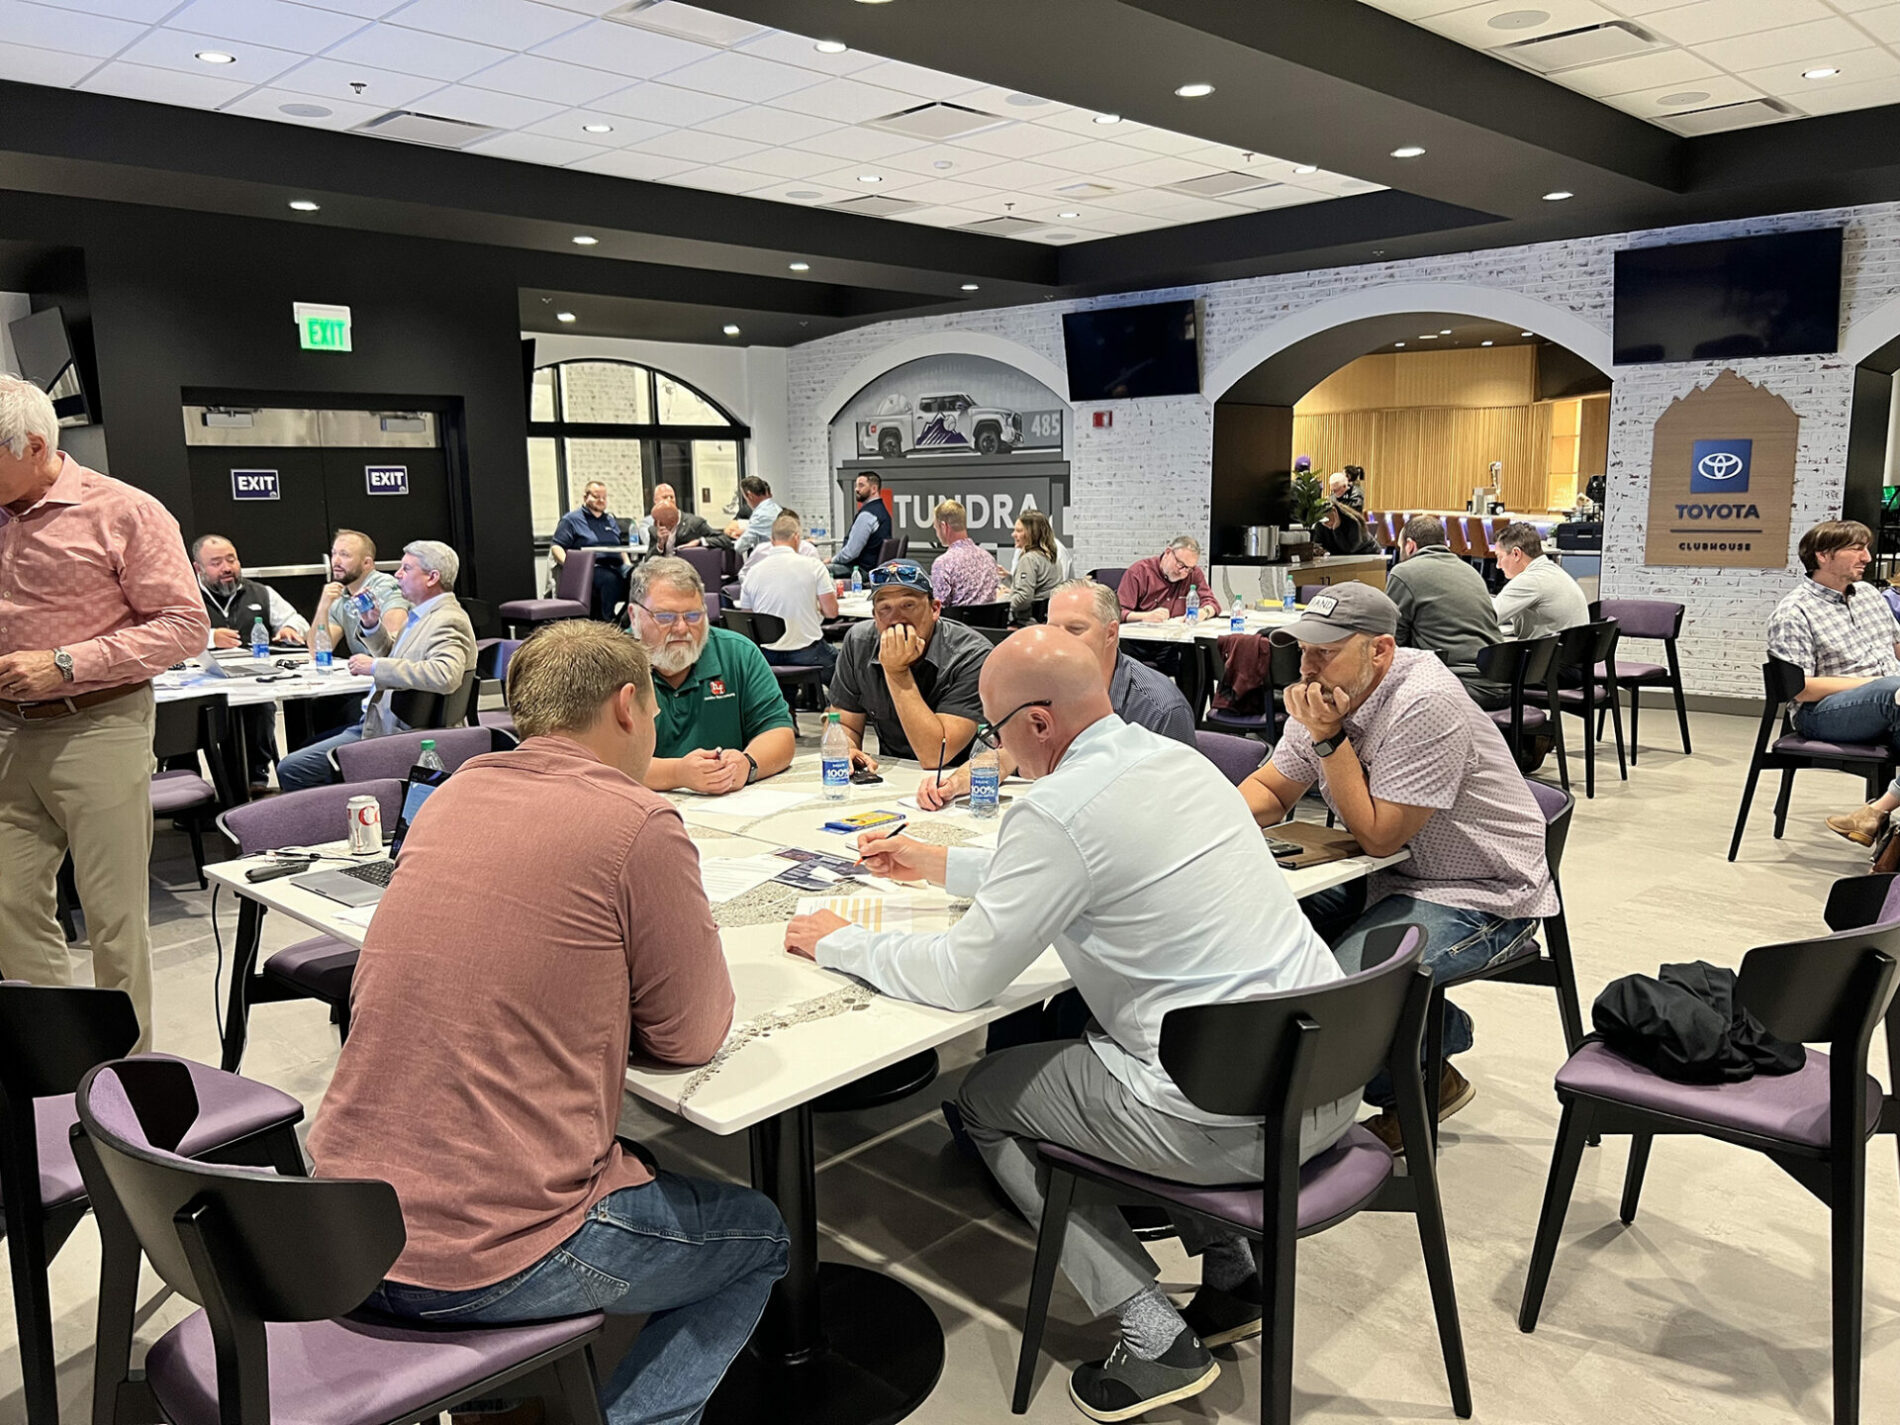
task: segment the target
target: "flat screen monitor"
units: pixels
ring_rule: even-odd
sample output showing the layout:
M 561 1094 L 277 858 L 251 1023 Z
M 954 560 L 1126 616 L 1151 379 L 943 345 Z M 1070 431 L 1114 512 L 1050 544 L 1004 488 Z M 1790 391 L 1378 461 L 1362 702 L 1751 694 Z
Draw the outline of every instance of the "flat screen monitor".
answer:
M 1069 312 L 1063 318 L 1070 400 L 1089 401 L 1197 394 L 1201 389 L 1197 306 L 1190 300 Z
M 83 423 L 89 415 L 65 321 L 59 307 L 50 307 L 8 324 L 8 331 L 21 369 L 19 374 L 48 393 L 63 424 Z
M 1614 303 L 1614 359 L 1619 365 L 1831 353 L 1839 349 L 1842 228 L 1828 228 L 1690 244 L 1622 250 L 1615 254 Z

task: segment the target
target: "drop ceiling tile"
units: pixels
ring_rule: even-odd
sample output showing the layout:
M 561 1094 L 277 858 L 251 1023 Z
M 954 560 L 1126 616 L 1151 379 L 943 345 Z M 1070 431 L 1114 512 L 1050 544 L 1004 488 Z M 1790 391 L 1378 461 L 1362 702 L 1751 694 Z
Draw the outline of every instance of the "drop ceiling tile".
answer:
M 807 68 L 834 76 L 849 75 L 883 62 L 879 56 L 849 49 L 840 54 L 820 54 L 814 48 L 817 38 L 785 32 L 769 30 L 740 47 L 745 53 Z
M 1028 115 L 1032 122 L 1080 134 L 1089 139 L 1113 141 L 1142 130 L 1145 126 L 1124 118 L 1113 124 L 1096 124 L 1097 111 L 1065 107 L 1052 114 Z
M 989 214 L 979 211 L 952 206 L 931 206 L 891 215 L 891 220 L 941 228 L 957 227 L 983 221 Z
M 306 55 L 330 46 L 363 27 L 362 18 L 277 0 L 194 0 L 164 22 L 170 28 L 295 51 Z
M 588 108 L 575 108 L 530 125 L 525 132 L 566 139 L 598 149 L 622 148 L 669 131 L 667 127 Z M 609 125 L 609 133 L 588 133 L 584 125 Z
M 766 33 L 766 28 L 753 22 L 670 0 L 661 1 L 637 12 L 631 24 L 721 47 L 738 45 Z
M 1890 73 L 1884 77 L 1854 83 L 1821 85 L 1807 84 L 1799 95 L 1788 96 L 1804 111 L 1810 114 L 1826 114 L 1861 108 L 1900 103 L 1900 73 Z
M 459 80 L 509 57 L 507 50 L 381 23 L 368 27 L 327 51 L 325 58 L 349 63 L 355 62 L 402 73 L 422 75 L 445 81 Z
M 834 78 L 784 94 L 772 101 L 772 106 L 843 123 L 858 123 L 916 107 L 922 101 L 898 91 L 861 83 L 853 79 Z
M 619 7 L 626 0 L 546 0 L 550 5 L 591 16 L 599 16 Z
M 772 198 L 805 206 L 813 206 L 844 201 L 861 196 L 862 192 L 852 192 L 808 180 L 795 183 L 774 185 L 753 191 L 752 196 Z
M 985 86 L 978 81 L 895 60 L 881 60 L 857 73 L 860 80 L 928 99 L 947 100 L 982 90 Z
M 1692 81 L 1715 75 L 1715 67 L 1687 50 L 1670 49 L 1567 72 L 1561 77 L 1564 85 L 1588 96 L 1600 98 L 1664 86 L 1685 87 Z
M 1719 67 L 1735 72 L 1772 65 L 1784 61 L 1804 60 L 1866 47 L 1865 35 L 1845 18 L 1831 17 L 1822 20 L 1700 45 L 1696 52 Z
M 1592 0 L 1538 0 L 1534 7 L 1521 0 L 1492 0 L 1488 3 L 1468 6 L 1417 18 L 1416 22 L 1422 27 L 1463 44 L 1480 49 L 1490 49 L 1564 31 L 1613 21 L 1620 16 Z M 1539 14 L 1546 16 L 1541 22 L 1529 25 L 1513 23 L 1499 27 L 1492 22 L 1504 19 L 1518 19 Z
M 1871 81 L 1878 82 L 1900 74 L 1900 59 L 1885 49 L 1865 48 L 1852 53 L 1795 60 L 1745 72 L 1740 77 L 1770 93 L 1787 98 L 1807 112 L 1835 112 L 1844 106 L 1830 96 Z M 1824 67 L 1839 68 L 1840 74 L 1821 80 L 1808 80 L 1803 77 L 1804 71 Z
M 1134 211 L 1180 223 L 1202 221 L 1233 216 L 1241 210 L 1229 204 L 1185 195 L 1159 192 L 1100 200 L 1103 204 L 1125 211 Z M 1141 207 L 1134 206 L 1137 198 L 1144 200 Z
M 320 101 L 308 95 L 281 88 L 263 88 L 254 90 L 223 106 L 221 112 L 294 124 L 306 127 L 343 130 L 379 116 L 386 110 L 375 106 L 346 102 L 327 97 Z M 315 115 L 283 113 L 284 106 L 324 109 L 329 112 Z
M 586 22 L 571 11 L 526 0 L 414 0 L 392 18 L 392 22 L 404 27 L 443 34 L 518 51 L 528 49 Z
M 535 47 L 535 54 L 601 69 L 631 79 L 650 78 L 720 53 L 717 49 L 678 37 L 600 19 Z
M 1155 153 L 1171 155 L 1180 155 L 1206 146 L 1207 140 L 1164 129 L 1150 127 L 1124 135 L 1117 133 L 1115 141 L 1125 143 Z
M 1210 175 L 1222 171 L 1214 166 L 1179 157 L 1156 157 L 1127 167 L 1108 171 L 1103 176 L 1124 184 L 1154 187 Z
M 1900 4 L 1889 4 L 1877 9 L 1855 14 L 1855 22 L 1881 41 L 1887 43 L 1900 43 Z
M 670 127 L 689 127 L 743 107 L 739 101 L 711 96 L 658 83 L 649 82 L 621 90 L 593 102 L 593 106 L 606 112 L 644 120 Z
M 1091 227 L 1110 235 L 1122 235 L 1153 230 L 1167 225 L 1167 220 L 1153 216 L 1130 213 L 1098 212 L 1090 216 Z
M 644 181 L 662 181 L 696 166 L 689 161 L 670 159 L 657 155 L 628 150 L 620 150 L 588 156 L 566 165 L 570 169 Z
M 76 86 L 82 90 L 154 102 L 211 109 L 237 96 L 251 86 L 243 82 L 163 68 L 111 62 Z
M 836 157 L 789 148 L 763 149 L 731 161 L 731 166 L 780 179 L 808 179 L 833 170 L 836 166 Z
M 136 21 L 147 24 L 156 23 L 177 7 L 177 0 L 40 0 L 47 7 L 94 16 Z
M 991 190 L 976 184 L 948 179 L 936 178 L 905 187 L 901 192 L 905 198 L 937 205 L 977 204 L 992 194 Z
M 377 106 L 379 111 L 407 105 L 416 99 L 441 87 L 440 80 L 394 72 L 322 58 L 311 60 L 279 77 L 275 85 L 303 94 L 350 103 L 362 103 Z M 364 87 L 359 91 L 352 86 L 361 83 Z
M 1658 119 L 1681 113 L 1760 97 L 1760 91 L 1740 79 L 1722 73 L 1682 85 L 1667 86 L 1608 97 L 1604 102 L 1625 112 L 1647 119 Z M 1678 93 L 1702 93 L 1709 97 L 1690 103 L 1666 106 L 1656 103 L 1660 99 Z
M 681 129 L 629 146 L 633 151 L 656 154 L 665 157 L 689 160 L 701 164 L 718 164 L 758 151 L 763 147 L 757 143 L 692 129 Z
M 1001 156 L 943 145 L 934 145 L 893 155 L 885 161 L 887 166 L 917 173 L 937 176 L 960 177 L 1000 165 L 1004 161 Z
M 873 161 L 839 166 L 834 162 L 833 168 L 816 176 L 816 181 L 851 192 L 857 196 L 898 192 L 907 187 L 914 186 L 926 181 L 917 175 L 888 169 Z M 874 183 L 861 183 L 859 178 L 874 176 L 882 181 Z
M 1709 42 L 1829 18 L 1830 12 L 1822 0 L 1702 0 L 1643 17 L 1645 27 L 1680 45 L 1699 46 Z
M 564 105 L 468 86 L 453 85 L 437 90 L 412 106 L 428 114 L 507 129 L 521 128 L 561 112 Z
M 301 61 L 297 54 L 255 43 L 231 41 L 223 38 L 158 28 L 148 31 L 143 38 L 121 51 L 117 57 L 123 62 L 175 69 L 188 73 L 203 73 L 252 85 L 275 79 Z M 226 51 L 235 56 L 234 63 L 211 65 L 195 57 L 199 52 Z
M 1283 183 L 1229 195 L 1221 201 L 1254 211 L 1264 211 L 1327 201 L 1331 195 Z
M 994 85 L 984 85 L 959 96 L 958 102 L 1008 117 L 1028 121 L 1045 121 L 1064 111 L 1068 106 L 1032 93 Z
M 831 121 L 790 111 L 761 107 L 738 109 L 694 126 L 714 133 L 771 144 L 785 144 L 805 139 L 837 129 L 839 125 Z
M 824 77 L 813 71 L 764 59 L 738 51 L 728 51 L 667 72 L 668 83 L 695 90 L 756 103 L 763 102 L 824 82 Z
M 1077 176 L 1057 167 L 1025 161 L 1012 161 L 981 171 L 981 176 L 975 180 L 979 186 L 991 188 L 1004 188 L 1028 191 L 1075 181 Z
M 667 179 L 670 184 L 729 194 L 742 194 L 758 187 L 759 174 L 713 166 L 695 166 Z
M 0 79 L 18 82 L 71 87 L 98 65 L 97 57 L 63 53 L 0 41 Z
M 589 104 L 620 87 L 620 79 L 602 71 L 534 55 L 520 54 L 467 78 L 466 85 L 566 105 Z
M 1085 142 L 1079 146 L 1061 149 L 1053 161 L 1062 167 L 1083 174 L 1092 174 L 1149 161 L 1154 155 L 1129 146 L 1108 142 Z
M 352 15 L 365 19 L 379 19 L 400 8 L 408 0 L 294 0 L 298 4 L 313 8 Z M 111 0 L 111 3 L 129 3 L 129 0 Z
M 1366 4 L 1402 19 L 1416 21 L 1463 7 L 1468 4 L 1470 0 L 1363 0 Z
M 1030 124 L 1020 122 L 963 136 L 957 142 L 957 146 L 1010 158 L 1038 158 L 1087 143 L 1080 135 Z
M 0 36 L 13 45 L 107 58 L 139 39 L 147 31 L 138 23 L 10 0 L 0 3 Z
M 1186 196 L 1147 189 L 1137 189 L 1112 193 L 1108 195 L 1088 199 L 1095 207 L 1165 220 L 1170 212 Z
M 600 150 L 589 145 L 567 139 L 531 133 L 505 133 L 469 147 L 463 151 L 485 156 L 541 165 L 561 166 L 596 155 Z
M 1272 169 L 1276 170 L 1289 162 L 1274 155 L 1255 150 L 1246 150 L 1223 144 L 1212 144 L 1178 155 L 1189 160 L 1208 164 L 1218 168 L 1247 172 L 1262 172 Z
M 1835 8 L 1843 13 L 1856 14 L 1860 12 L 1875 9 L 1881 6 L 1891 3 L 1891 0 L 1831 0 Z
M 878 160 L 925 146 L 920 141 L 901 135 L 865 127 L 836 127 L 829 131 L 800 140 L 791 146 L 841 159 L 860 160 Z

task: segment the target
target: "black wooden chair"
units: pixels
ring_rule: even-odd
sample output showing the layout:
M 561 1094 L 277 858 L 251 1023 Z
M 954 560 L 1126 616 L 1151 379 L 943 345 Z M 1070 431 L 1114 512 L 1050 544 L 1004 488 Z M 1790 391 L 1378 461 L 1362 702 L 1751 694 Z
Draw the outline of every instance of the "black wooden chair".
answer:
M 389 709 L 392 715 L 411 730 L 440 729 L 466 724 L 478 679 L 476 670 L 471 668 L 456 688 L 446 694 L 407 689 L 397 690 L 390 695 Z
M 1526 690 L 1548 687 L 1551 663 L 1557 651 L 1558 637 L 1552 635 L 1537 639 L 1507 641 L 1482 647 L 1477 654 L 1477 667 L 1481 676 L 1490 682 L 1506 684 L 1511 688 L 1511 706 L 1489 713 L 1504 733 L 1519 770 L 1529 772 L 1525 735 L 1539 732 L 1550 726 L 1550 716 L 1543 707 L 1527 704 Z M 1553 737 L 1560 767 L 1560 781 L 1568 787 L 1566 748 L 1559 728 Z
M 1367 957 L 1381 962 L 1349 979 L 1245 1001 L 1174 1010 L 1163 1021 L 1159 1054 L 1165 1070 L 1191 1102 L 1208 1113 L 1264 1117 L 1266 1173 L 1262 1182 L 1209 1187 L 1155 1178 L 1050 1142 L 1038 1143 L 1037 1154 L 1048 1180 L 1012 1409 L 1025 1413 L 1076 1183 L 1113 1198 L 1191 1215 L 1262 1242 L 1262 1425 L 1288 1425 L 1291 1420 L 1296 1240 L 1336 1226 L 1362 1210 L 1408 1212 L 1416 1217 L 1455 1414 L 1468 1419 L 1472 1404 L 1433 1155 L 1413 1154 L 1405 1176 L 1394 1175 L 1392 1154 L 1374 1135 L 1356 1124 L 1333 1146 L 1302 1166 L 1297 1148 L 1304 1112 L 1358 1092 L 1381 1066 L 1393 1076 L 1404 1133 L 1414 1142 L 1425 1141 L 1427 1110 L 1419 1058 L 1432 978 L 1421 964 L 1426 934 L 1417 926 L 1397 926 L 1376 939 Z
M 772 670 L 793 715 L 795 733 L 801 694 L 810 693 L 806 706 L 821 713 L 825 710 L 826 669 L 817 666 L 772 664 Z M 761 649 L 785 636 L 786 622 L 777 616 L 756 611 L 733 608 L 724 612 L 726 626 L 748 638 Z
M 1010 600 L 1005 599 L 989 602 L 958 605 L 944 604 L 940 616 L 977 628 L 992 629 L 1009 627 Z
M 151 800 L 154 816 L 177 819 L 189 837 L 199 889 L 207 888 L 203 833 L 205 820 L 249 798 L 247 779 L 235 758 L 227 693 L 212 693 L 156 704 L 152 752 L 160 770 L 151 778 Z
M 1678 653 L 1678 644 L 1686 606 L 1667 600 L 1605 600 L 1592 607 L 1591 618 L 1613 619 L 1618 623 L 1621 639 L 1638 639 L 1662 642 L 1666 665 L 1622 659 L 1603 671 L 1619 690 L 1627 690 L 1630 696 L 1629 761 L 1636 765 L 1640 752 L 1638 732 L 1641 690 L 1652 687 L 1669 688 L 1673 696 L 1683 754 L 1691 753 L 1685 694 Z
M 1604 620 L 1567 629 L 1557 635 L 1558 644 L 1545 689 L 1526 689 L 1525 698 L 1546 708 L 1578 716 L 1584 732 L 1586 798 L 1594 798 L 1597 716 L 1607 710 L 1614 730 L 1620 779 L 1627 780 L 1628 774 L 1620 706 L 1616 687 L 1598 670 L 1614 663 L 1619 628 L 1613 620 Z M 1560 757 L 1560 774 L 1565 790 L 1570 790 L 1566 759 Z M 1564 740 L 1560 716 L 1553 721 L 1560 744 Z

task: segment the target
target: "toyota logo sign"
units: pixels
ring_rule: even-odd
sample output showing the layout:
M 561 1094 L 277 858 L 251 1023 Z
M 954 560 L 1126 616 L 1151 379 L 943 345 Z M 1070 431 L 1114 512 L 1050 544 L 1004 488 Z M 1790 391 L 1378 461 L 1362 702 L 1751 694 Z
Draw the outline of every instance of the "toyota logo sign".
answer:
M 1693 441 L 1691 454 L 1690 493 L 1733 495 L 1748 492 L 1753 439 L 1725 439 L 1703 439 Z
M 1711 480 L 1728 481 L 1741 474 L 1745 467 L 1741 457 L 1726 451 L 1717 451 L 1703 457 L 1697 464 L 1697 471 L 1704 477 Z

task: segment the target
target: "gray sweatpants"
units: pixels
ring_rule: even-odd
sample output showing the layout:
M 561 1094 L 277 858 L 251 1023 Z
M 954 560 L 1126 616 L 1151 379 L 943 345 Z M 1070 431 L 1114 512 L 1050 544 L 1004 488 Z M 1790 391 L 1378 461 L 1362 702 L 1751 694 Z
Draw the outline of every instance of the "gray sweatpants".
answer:
M 1165 1114 L 1138 1100 L 1113 1076 L 1086 1041 L 1070 1040 L 1025 1045 L 996 1052 L 979 1061 L 964 1079 L 958 1102 L 966 1128 L 998 1182 L 1038 1230 L 1045 1198 L 1033 1149 L 1037 1139 L 1054 1142 L 1155 1176 L 1202 1185 L 1258 1183 L 1262 1177 L 1265 1135 L 1261 1126 L 1208 1126 Z M 1156 1282 L 1157 1269 L 1112 1202 L 1088 1200 L 1086 1188 L 1076 1195 L 1060 1263 L 1065 1273 L 1094 1315 L 1103 1316 Z M 1305 1116 L 1299 1154 L 1302 1163 L 1333 1144 L 1352 1123 L 1360 1100 L 1358 1092 Z M 1184 1245 L 1195 1254 L 1219 1236 L 1186 1216 L 1177 1219 Z

